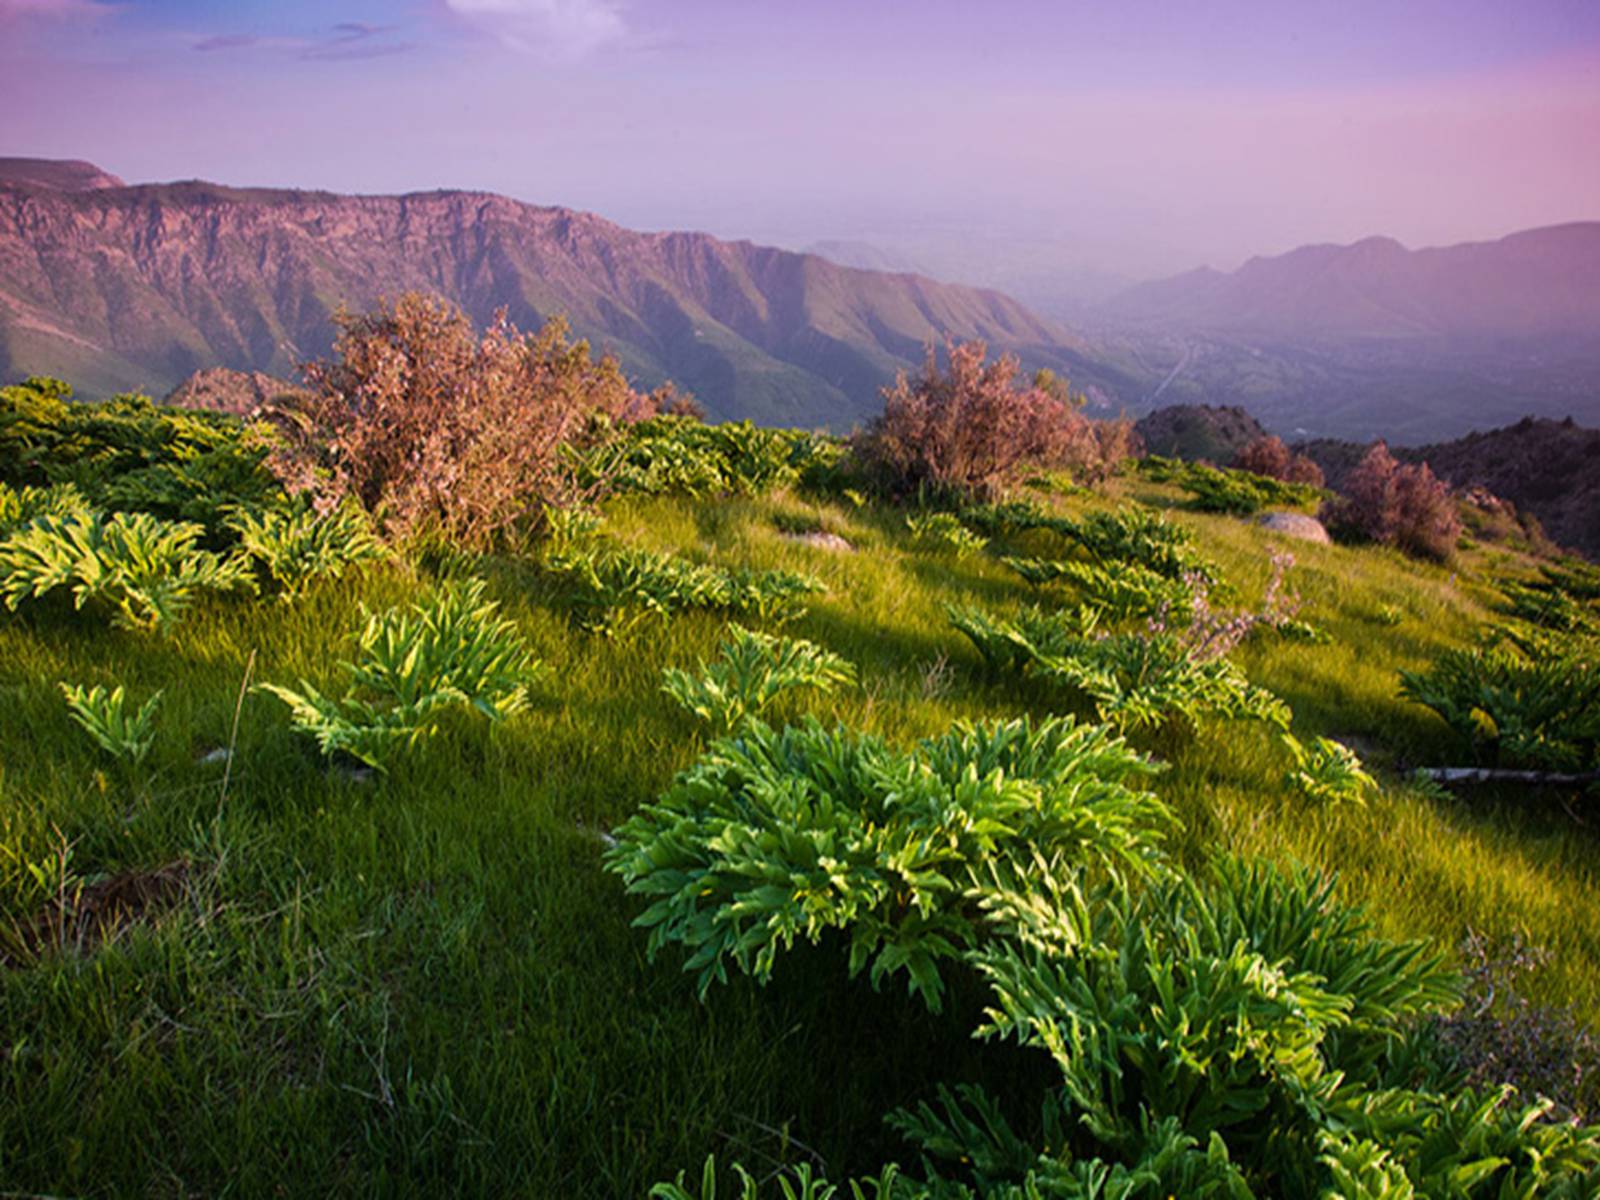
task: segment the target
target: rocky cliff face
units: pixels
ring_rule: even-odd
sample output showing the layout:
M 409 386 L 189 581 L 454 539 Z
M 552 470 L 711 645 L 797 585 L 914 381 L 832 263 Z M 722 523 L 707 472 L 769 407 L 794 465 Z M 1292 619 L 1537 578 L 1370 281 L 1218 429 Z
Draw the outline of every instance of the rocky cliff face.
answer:
M 338 306 L 360 309 L 413 288 L 446 296 L 481 324 L 502 306 L 523 329 L 565 314 L 577 333 L 618 354 L 625 368 L 646 386 L 670 378 L 695 393 L 714 417 L 747 416 L 788 424 L 848 426 L 878 409 L 877 389 L 943 337 L 974 338 L 1067 373 L 1080 388 L 1108 384 L 1073 338 L 999 293 L 841 266 L 816 257 L 689 233 L 638 234 L 587 213 L 528 205 L 490 194 L 451 192 L 375 197 L 229 188 L 200 182 L 77 190 L 5 182 L 0 175 L 0 374 L 59 373 L 89 396 L 134 387 L 160 395 L 197 369 L 220 366 L 293 378 L 297 362 L 327 353 Z

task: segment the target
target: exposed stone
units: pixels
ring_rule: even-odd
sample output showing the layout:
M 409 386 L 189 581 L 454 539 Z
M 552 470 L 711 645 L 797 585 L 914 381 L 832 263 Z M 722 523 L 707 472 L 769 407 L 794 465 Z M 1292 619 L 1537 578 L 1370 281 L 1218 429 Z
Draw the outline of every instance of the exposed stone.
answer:
M 1268 530 L 1299 539 L 1327 544 L 1331 541 L 1327 530 L 1319 520 L 1301 513 L 1287 512 L 1267 512 L 1258 519 L 1258 523 Z

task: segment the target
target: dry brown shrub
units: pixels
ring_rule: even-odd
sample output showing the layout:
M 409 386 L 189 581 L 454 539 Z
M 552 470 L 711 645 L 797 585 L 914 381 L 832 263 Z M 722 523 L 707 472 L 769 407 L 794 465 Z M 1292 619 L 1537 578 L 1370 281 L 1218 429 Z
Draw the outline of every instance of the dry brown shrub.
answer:
M 1435 477 L 1427 464 L 1400 465 L 1382 440 L 1373 443 L 1360 463 L 1345 480 L 1343 494 L 1324 508 L 1322 519 L 1332 527 L 1377 542 L 1394 545 L 1408 553 L 1443 561 L 1450 557 L 1463 530 L 1458 510 L 1447 486 Z
M 290 490 L 311 492 L 320 508 L 353 494 L 397 538 L 433 532 L 475 547 L 487 546 L 519 526 L 536 524 L 546 508 L 566 508 L 584 498 L 564 449 L 595 444 L 619 424 L 654 414 L 657 398 L 634 391 L 611 356 L 592 360 L 587 342 L 568 342 L 565 322 L 555 318 L 536 334 L 522 334 L 501 313 L 480 336 L 460 310 L 442 300 L 409 293 L 366 314 L 339 313 L 333 359 L 309 363 L 302 370 L 311 393 L 274 410 L 285 442 L 273 465 Z
M 1262 476 L 1282 481 L 1307 484 L 1316 487 L 1324 487 L 1325 477 L 1319 466 L 1306 455 L 1293 453 L 1276 435 L 1265 435 L 1254 440 L 1240 451 L 1233 464 L 1237 468 Z
M 947 341 L 948 371 L 942 371 L 931 347 L 921 372 L 914 380 L 902 372 L 892 387 L 884 388 L 884 411 L 857 441 L 857 453 L 895 490 L 903 492 L 924 488 L 970 498 L 989 499 L 1001 492 L 1028 467 L 1070 467 L 1100 478 L 1128 453 L 1132 437 L 1131 422 L 1097 423 L 1085 418 L 1063 384 L 1042 373 L 1031 386 L 1017 387 L 1018 361 L 1010 355 L 986 363 L 986 346 L 980 341 L 960 343 Z M 1112 426 L 1102 434 L 1100 424 Z

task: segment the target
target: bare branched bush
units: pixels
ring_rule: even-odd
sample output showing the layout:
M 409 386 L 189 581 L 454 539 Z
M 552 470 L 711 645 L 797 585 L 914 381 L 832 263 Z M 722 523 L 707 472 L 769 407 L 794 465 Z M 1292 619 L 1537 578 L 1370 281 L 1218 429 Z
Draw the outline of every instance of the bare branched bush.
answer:
M 921 373 L 914 380 L 902 372 L 894 385 L 884 390 L 885 411 L 857 441 L 857 452 L 896 491 L 907 492 L 923 488 L 968 498 L 992 499 L 1030 466 L 1075 468 L 1090 478 L 1103 478 L 1131 448 L 1132 429 L 1111 428 L 1102 436 L 1097 424 L 1082 415 L 1078 403 L 1059 380 L 1041 373 L 1029 387 L 1016 384 L 1020 364 L 1010 355 L 986 363 L 986 347 L 980 340 L 964 343 L 947 342 L 948 371 L 941 371 L 931 348 Z
M 1302 483 L 1315 487 L 1323 487 L 1326 480 L 1320 467 L 1306 455 L 1293 453 L 1281 439 L 1273 435 L 1264 435 L 1251 442 L 1240 451 L 1233 464 L 1237 468 L 1265 477 L 1287 482 Z
M 1449 559 L 1463 530 L 1458 510 L 1447 485 L 1435 477 L 1427 464 L 1401 465 L 1390 453 L 1384 441 L 1375 442 L 1344 484 L 1343 494 L 1324 508 L 1323 519 L 1336 529 L 1383 544 L 1392 544 L 1409 554 L 1441 560 Z
M 1600 1039 L 1569 1009 L 1536 1004 L 1519 991 L 1523 979 L 1550 963 L 1551 952 L 1528 944 L 1520 937 L 1494 942 L 1470 929 L 1461 945 L 1466 985 L 1465 1003 L 1457 1012 L 1432 1019 L 1431 1028 L 1448 1060 L 1464 1074 L 1467 1085 L 1477 1087 L 1511 1084 L 1528 1096 L 1544 1096 L 1554 1102 L 1553 1120 L 1592 1120 L 1600 1103 Z
M 536 526 L 545 510 L 565 508 L 585 498 L 565 450 L 590 446 L 620 424 L 653 414 L 658 398 L 634 391 L 611 356 L 592 360 L 587 342 L 568 342 L 565 322 L 555 318 L 536 334 L 522 334 L 501 313 L 480 336 L 463 313 L 446 302 L 410 293 L 367 314 L 340 313 L 333 360 L 312 362 L 302 369 L 311 394 L 280 406 L 273 412 L 285 440 L 272 465 L 288 488 L 311 493 L 318 509 L 328 510 L 351 494 L 395 537 L 436 533 L 475 547 L 490 544 L 520 526 Z

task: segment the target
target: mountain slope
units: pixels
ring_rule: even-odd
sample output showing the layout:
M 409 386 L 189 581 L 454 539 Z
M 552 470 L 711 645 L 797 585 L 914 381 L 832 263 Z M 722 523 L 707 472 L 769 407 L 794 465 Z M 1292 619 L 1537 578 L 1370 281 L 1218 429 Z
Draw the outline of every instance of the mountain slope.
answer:
M 617 353 L 627 370 L 648 385 L 670 377 L 696 394 L 714 417 L 743 416 L 792 424 L 847 426 L 877 410 L 877 389 L 946 335 L 977 339 L 1067 373 L 1080 387 L 1116 382 L 1095 368 L 1082 345 L 1000 293 L 839 266 L 825 259 L 692 233 L 636 233 L 587 213 L 529 205 L 491 194 L 454 192 L 375 196 L 238 188 L 195 182 L 75 191 L 6 182 L 0 170 L 0 373 L 60 373 L 91 395 L 135 386 L 160 394 L 196 369 L 218 365 L 291 377 L 296 362 L 327 352 L 337 307 L 362 308 L 411 288 L 443 294 L 481 323 L 503 306 L 523 329 L 565 313 L 576 332 Z
M 1600 222 L 1581 222 L 1520 232 L 1496 241 L 1410 251 L 1391 238 L 1374 237 L 1346 246 L 1310 245 L 1275 257 L 1254 258 L 1229 275 L 1207 269 L 1130 289 L 1107 306 L 1116 315 L 1194 329 L 1313 339 L 1488 336 L 1501 338 L 1591 336 L 1600 332 Z
M 1531 230 L 1486 243 L 1413 251 L 1388 238 L 1373 237 L 1348 246 L 1307 246 L 1277 257 L 1253 259 L 1231 274 L 1203 269 L 1129 290 L 1098 311 L 1098 351 L 1103 360 L 1142 382 L 1142 403 L 1244 405 L 1283 436 L 1425 443 L 1514 422 L 1526 414 L 1600 422 L 1600 221 Z

